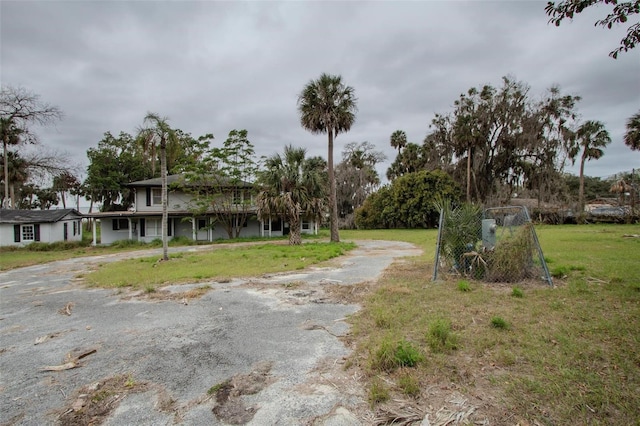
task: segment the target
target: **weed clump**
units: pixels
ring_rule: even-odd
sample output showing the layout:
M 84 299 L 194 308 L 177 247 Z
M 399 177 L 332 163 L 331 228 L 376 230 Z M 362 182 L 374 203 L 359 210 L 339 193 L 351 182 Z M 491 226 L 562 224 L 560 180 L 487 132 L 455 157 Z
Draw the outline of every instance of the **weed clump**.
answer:
M 435 320 L 429 325 L 429 329 L 426 338 L 428 344 L 433 352 L 438 353 L 445 352 L 457 349 L 457 336 L 452 332 L 450 323 L 448 320 L 440 318 Z
M 497 316 L 495 316 L 491 318 L 491 325 L 495 328 L 499 329 L 506 330 L 510 328 L 510 324 L 505 320 L 501 317 Z
M 398 380 L 398 385 L 403 393 L 406 395 L 414 397 L 419 395 L 420 391 L 420 387 L 418 381 L 411 375 L 405 372 Z
M 386 402 L 390 397 L 389 391 L 380 379 L 374 379 L 371 383 L 369 390 L 369 394 L 368 398 L 371 406 L 373 407 L 376 404 Z
M 372 368 L 375 370 L 390 372 L 395 370 L 400 367 L 414 367 L 420 362 L 424 360 L 424 358 L 420 351 L 412 344 L 405 340 L 395 343 L 389 339 L 385 339 L 375 353 L 372 362 Z
M 465 280 L 460 280 L 462 281 L 458 281 L 457 286 L 458 290 L 462 292 L 470 292 L 471 290 L 470 284 L 469 282 Z
M 516 286 L 514 287 L 513 287 L 511 295 L 516 298 L 522 298 L 524 297 L 524 293 L 522 289 L 520 287 Z
M 531 278 L 534 274 L 534 264 L 532 254 L 535 246 L 533 236 L 532 223 L 527 223 L 522 226 L 509 238 L 503 240 L 495 246 L 494 250 L 486 253 L 484 258 L 488 266 L 486 279 L 489 281 L 500 282 L 517 282 L 527 278 Z

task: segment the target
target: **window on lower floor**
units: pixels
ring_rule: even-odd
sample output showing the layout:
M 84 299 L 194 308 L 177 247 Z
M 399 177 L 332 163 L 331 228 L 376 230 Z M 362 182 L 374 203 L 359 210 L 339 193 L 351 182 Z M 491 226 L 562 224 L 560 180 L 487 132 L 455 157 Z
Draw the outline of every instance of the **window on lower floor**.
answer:
M 22 228 L 22 240 L 25 241 L 33 241 L 35 240 L 35 236 L 34 227 L 33 225 L 23 225 Z
M 302 225 L 301 226 L 303 230 L 309 230 L 310 228 L 310 222 L 308 221 L 302 221 Z
M 282 224 L 281 220 L 275 220 L 271 222 L 271 230 L 274 231 L 282 231 Z
M 239 227 L 248 227 L 248 222 L 247 218 L 244 218 L 236 217 L 234 221 L 234 226 Z
M 206 219 L 198 219 L 197 224 L 197 228 L 198 230 L 202 230 L 206 228 L 207 228 L 207 223 Z
M 160 219 L 147 219 L 145 222 L 146 231 L 144 235 L 152 237 L 162 236 L 162 220 Z
M 112 224 L 112 229 L 115 230 L 128 230 L 129 228 L 129 220 L 125 218 L 120 218 L 118 219 L 113 219 Z

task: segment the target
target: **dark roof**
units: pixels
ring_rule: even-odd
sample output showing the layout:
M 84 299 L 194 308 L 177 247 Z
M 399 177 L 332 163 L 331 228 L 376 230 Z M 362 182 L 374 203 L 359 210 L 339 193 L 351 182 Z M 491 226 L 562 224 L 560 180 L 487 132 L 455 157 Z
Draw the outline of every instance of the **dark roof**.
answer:
M 82 217 L 81 213 L 74 209 L 39 210 L 0 209 L 0 223 L 52 223 L 57 222 L 63 219 L 68 215 L 74 215 L 78 218 Z
M 226 178 L 221 178 L 211 177 L 208 182 L 203 182 L 210 184 L 210 186 L 236 186 L 252 187 L 253 184 L 244 181 L 240 181 L 236 184 L 230 184 L 230 179 Z M 153 178 L 129 183 L 128 186 L 141 187 L 162 187 L 162 182 L 161 178 Z M 190 185 L 186 180 L 185 175 L 179 174 L 167 175 L 167 182 L 168 186 L 176 184 Z

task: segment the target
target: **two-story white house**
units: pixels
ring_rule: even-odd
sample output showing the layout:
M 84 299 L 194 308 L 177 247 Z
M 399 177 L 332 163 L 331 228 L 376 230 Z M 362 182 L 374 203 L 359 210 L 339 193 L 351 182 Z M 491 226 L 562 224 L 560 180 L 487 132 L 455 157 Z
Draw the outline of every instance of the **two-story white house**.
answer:
M 189 184 L 182 175 L 171 175 L 167 177 L 168 189 L 168 223 L 167 234 L 170 239 L 177 237 L 186 237 L 196 241 L 211 241 L 230 238 L 226 229 L 218 219 L 222 215 L 238 218 L 237 226 L 241 228 L 240 237 L 270 237 L 288 235 L 290 226 L 279 217 L 274 217 L 269 220 L 261 220 L 257 215 L 257 207 L 251 190 L 253 185 L 247 182 L 227 188 L 217 188 L 219 202 L 212 202 L 211 206 L 202 213 L 194 214 L 194 196 L 191 191 L 185 191 Z M 101 212 L 91 213 L 86 216 L 99 220 L 101 233 L 100 244 L 108 244 L 121 240 L 130 240 L 149 242 L 162 237 L 162 192 L 161 177 L 129 183 L 135 194 L 135 205 L 127 211 Z M 301 233 L 317 234 L 319 225 L 313 219 L 301 218 Z M 97 244 L 97 231 L 94 219 L 93 236 L 93 245 Z

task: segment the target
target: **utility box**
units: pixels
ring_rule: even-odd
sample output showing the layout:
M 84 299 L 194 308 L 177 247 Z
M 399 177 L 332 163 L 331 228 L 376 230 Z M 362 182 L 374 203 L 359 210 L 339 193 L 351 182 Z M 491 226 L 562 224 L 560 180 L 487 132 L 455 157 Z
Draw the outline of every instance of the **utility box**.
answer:
M 495 247 L 496 243 L 496 231 L 497 227 L 495 219 L 482 219 L 482 243 L 483 247 L 487 250 L 491 250 Z

